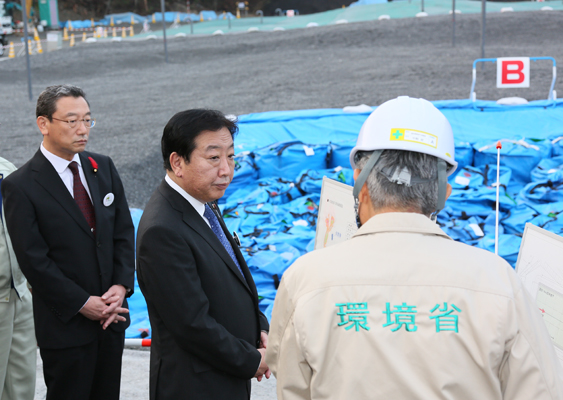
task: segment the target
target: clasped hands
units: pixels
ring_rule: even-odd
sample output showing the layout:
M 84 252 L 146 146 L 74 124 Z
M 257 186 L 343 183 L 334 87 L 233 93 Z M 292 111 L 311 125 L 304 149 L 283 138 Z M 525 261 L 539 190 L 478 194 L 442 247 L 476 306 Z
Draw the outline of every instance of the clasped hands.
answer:
M 257 381 L 260 382 L 264 376 L 269 379 L 271 375 L 271 372 L 265 361 L 265 356 L 268 339 L 268 334 L 265 332 L 261 332 L 260 343 L 258 350 L 261 355 L 261 360 L 260 365 L 254 377 L 257 378 Z
M 97 296 L 91 296 L 80 312 L 82 314 L 89 319 L 100 322 L 104 330 L 112 323 L 122 322 L 126 320 L 125 317 L 118 314 L 128 313 L 129 309 L 121 307 L 125 297 L 126 291 L 125 287 L 121 285 L 113 285 L 101 297 Z

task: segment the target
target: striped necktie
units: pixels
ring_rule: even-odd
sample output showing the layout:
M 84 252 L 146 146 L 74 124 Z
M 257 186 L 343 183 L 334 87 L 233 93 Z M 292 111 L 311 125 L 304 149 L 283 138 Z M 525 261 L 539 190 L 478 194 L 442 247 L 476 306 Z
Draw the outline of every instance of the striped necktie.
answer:
M 205 207 L 204 215 L 209 222 L 212 230 L 226 250 L 230 256 L 240 272 L 244 279 L 244 275 L 235 254 L 231 244 L 224 233 L 222 228 L 217 217 L 213 211 L 207 203 Z
M 95 216 L 95 212 L 92 203 L 88 194 L 81 181 L 78 169 L 78 163 L 74 161 L 69 164 L 69 167 L 73 174 L 74 182 L 73 186 L 74 198 L 75 201 L 79 207 L 87 222 L 90 227 L 92 232 L 95 232 L 96 224 Z

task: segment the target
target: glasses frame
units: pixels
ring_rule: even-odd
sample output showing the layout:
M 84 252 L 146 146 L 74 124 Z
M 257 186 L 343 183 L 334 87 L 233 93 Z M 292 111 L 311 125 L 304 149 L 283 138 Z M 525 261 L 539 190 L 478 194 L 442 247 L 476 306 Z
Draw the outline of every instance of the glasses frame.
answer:
M 87 126 L 85 121 L 87 120 L 85 119 L 77 119 L 76 121 L 76 125 L 74 126 L 72 126 L 70 120 L 66 120 L 60 119 L 54 117 L 50 117 L 53 119 L 58 121 L 65 122 L 68 124 L 71 129 L 73 129 L 77 127 L 79 122 L 80 122 L 88 129 L 90 129 L 94 127 L 96 123 L 96 122 L 95 118 L 90 118 L 91 122 L 91 126 Z

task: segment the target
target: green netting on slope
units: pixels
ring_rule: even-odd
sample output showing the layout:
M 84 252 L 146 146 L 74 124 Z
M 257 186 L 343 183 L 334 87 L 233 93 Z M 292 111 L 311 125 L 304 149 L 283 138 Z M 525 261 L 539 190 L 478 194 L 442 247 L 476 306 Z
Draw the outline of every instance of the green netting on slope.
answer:
M 218 30 L 228 33 L 246 32 L 250 28 L 257 28 L 261 31 L 272 31 L 276 28 L 293 29 L 306 28 L 308 24 L 313 23 L 323 26 L 335 24 L 344 20 L 350 23 L 365 21 L 376 20 L 383 15 L 388 15 L 391 19 L 415 17 L 417 13 L 421 11 L 421 4 L 420 0 L 409 2 L 405 1 L 359 6 L 333 10 L 325 12 L 291 17 L 264 17 L 262 24 L 259 17 L 252 18 L 232 19 L 230 30 L 228 20 L 221 18 L 217 20 L 195 23 L 193 27 L 194 34 L 205 35 L 212 34 Z M 516 12 L 521 11 L 538 11 L 547 5 L 554 10 L 563 10 L 563 2 L 549 1 L 551 2 L 507 2 L 497 3 L 487 2 L 487 13 L 500 12 L 501 8 L 510 7 Z M 424 0 L 424 10 L 430 15 L 444 15 L 450 12 L 452 4 L 451 0 Z M 456 9 L 464 14 L 481 13 L 481 2 L 473 0 L 456 0 Z M 179 33 L 189 35 L 191 34 L 191 27 L 187 24 L 173 29 L 167 29 L 167 36 L 173 36 Z M 136 38 L 145 38 L 149 35 L 162 36 L 161 30 L 147 34 L 139 35 Z

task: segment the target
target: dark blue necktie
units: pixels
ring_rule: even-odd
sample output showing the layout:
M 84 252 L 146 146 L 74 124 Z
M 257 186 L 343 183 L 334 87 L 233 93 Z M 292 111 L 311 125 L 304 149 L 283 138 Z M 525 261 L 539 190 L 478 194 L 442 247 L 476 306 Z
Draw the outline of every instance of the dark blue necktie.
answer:
M 230 242 L 225 235 L 217 217 L 208 204 L 205 204 L 205 208 L 204 215 L 207 219 L 213 232 L 217 237 L 228 253 L 237 267 L 241 274 L 244 279 L 244 275 L 235 254 Z

